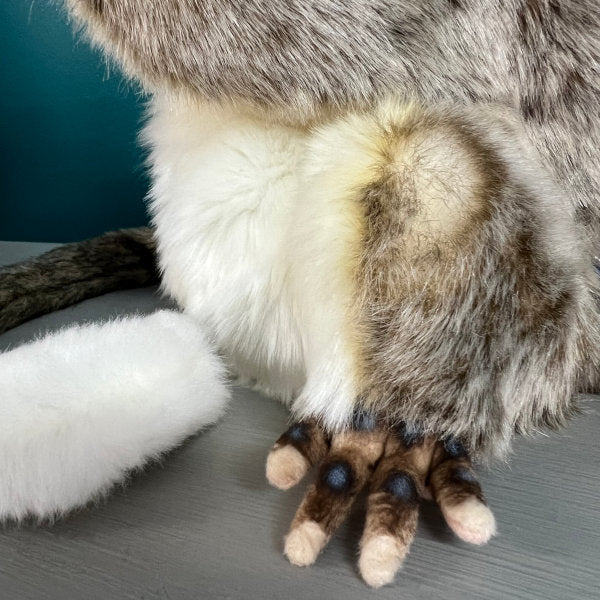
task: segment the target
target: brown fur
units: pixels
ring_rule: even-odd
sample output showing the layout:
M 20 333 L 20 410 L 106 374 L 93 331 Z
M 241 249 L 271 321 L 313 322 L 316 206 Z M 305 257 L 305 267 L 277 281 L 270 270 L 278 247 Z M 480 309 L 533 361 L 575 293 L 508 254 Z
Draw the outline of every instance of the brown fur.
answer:
M 138 228 L 112 232 L 81 242 L 60 246 L 35 259 L 0 268 L 0 333 L 25 321 L 54 310 L 58 310 L 79 301 L 117 290 L 159 284 L 159 276 L 155 254 L 156 246 L 152 230 L 148 228 Z
M 315 483 L 310 485 L 290 527 L 290 534 L 306 523 L 315 523 L 328 540 L 349 513 L 353 501 L 362 488 L 369 484 L 366 520 L 361 546 L 381 535 L 395 540 L 398 560 L 402 559 L 408 550 L 416 532 L 420 498 L 429 497 L 429 486 L 437 503 L 443 509 L 457 505 L 473 497 L 480 503 L 485 504 L 481 488 L 473 473 L 471 462 L 460 444 L 453 444 L 457 451 L 451 452 L 444 444 L 431 437 L 408 434 L 403 427 L 392 431 L 377 428 L 347 431 L 332 436 L 330 451 L 324 459 Z M 350 467 L 351 475 L 346 485 L 336 489 L 329 484 L 327 476 L 332 466 L 341 464 Z M 388 482 L 395 477 L 403 477 L 406 484 L 397 494 Z M 321 437 L 327 435 L 317 427 L 313 430 L 315 447 L 319 449 L 322 445 Z M 285 443 L 285 436 L 281 436 L 272 453 Z M 314 451 L 304 446 L 305 455 L 314 455 Z
M 366 410 L 376 412 L 392 426 L 402 420 L 417 423 L 430 434 L 460 436 L 472 451 L 486 456 L 506 454 L 513 430 L 528 432 L 561 425 L 574 410 L 575 387 L 598 365 L 597 335 L 600 330 L 595 300 L 586 289 L 593 276 L 592 267 L 570 253 L 580 244 L 570 213 L 560 213 L 552 184 L 541 176 L 534 153 L 520 152 L 523 141 L 509 121 L 486 120 L 486 115 L 453 109 L 414 109 L 364 119 L 379 119 L 381 158 L 376 177 L 365 187 L 362 197 L 366 223 L 362 254 L 356 274 L 359 319 L 362 330 L 360 400 Z M 456 222 L 429 223 L 428 215 L 441 201 Z M 444 156 L 464 156 L 456 166 Z M 452 176 L 462 184 L 443 187 Z M 445 132 L 441 143 L 437 135 L 439 130 Z
M 381 433 L 345 432 L 332 442 L 332 451 L 328 455 L 321 467 L 315 483 L 311 485 L 292 522 L 291 529 L 295 528 L 304 521 L 313 521 L 319 524 L 328 536 L 332 535 L 346 517 L 356 496 L 368 481 L 375 463 L 382 451 L 384 435 Z M 350 467 L 350 477 L 348 486 L 341 490 L 336 490 L 327 485 L 326 477 L 329 470 L 335 463 L 342 463 Z
M 280 436 L 272 449 L 272 452 L 286 445 L 291 445 L 305 458 L 311 466 L 321 461 L 327 452 L 329 445 L 329 441 L 323 431 L 314 420 L 307 419 L 299 423 L 296 423 Z M 302 434 L 298 435 L 291 434 L 291 431 L 299 427 Z

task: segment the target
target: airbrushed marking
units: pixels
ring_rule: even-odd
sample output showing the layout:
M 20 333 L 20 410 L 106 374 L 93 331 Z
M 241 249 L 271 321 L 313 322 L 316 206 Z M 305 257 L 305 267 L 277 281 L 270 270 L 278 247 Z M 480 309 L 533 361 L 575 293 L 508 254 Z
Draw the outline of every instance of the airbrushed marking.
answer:
M 352 421 L 352 429 L 359 431 L 374 431 L 376 424 L 376 416 L 363 410 L 359 410 L 354 413 Z
M 453 458 L 459 458 L 467 456 L 467 453 L 463 444 L 455 438 L 451 437 L 444 440 L 443 444 L 444 448 L 449 455 Z
M 452 476 L 453 480 L 460 482 L 477 483 L 477 478 L 474 472 L 469 468 L 462 467 L 458 467 L 452 472 Z
M 340 461 L 332 463 L 323 466 L 320 479 L 321 483 L 336 493 L 342 493 L 346 492 L 352 487 L 353 479 L 353 475 L 351 465 L 346 461 Z
M 297 442 L 307 442 L 309 439 L 309 434 L 306 425 L 300 423 L 296 423 L 289 428 L 283 435 L 288 437 L 291 440 Z
M 402 442 L 407 448 L 422 443 L 424 436 L 423 432 L 418 427 L 413 424 L 405 423 L 404 422 L 393 428 L 394 433 Z
M 387 477 L 383 484 L 382 489 L 393 496 L 397 499 L 406 502 L 416 502 L 418 498 L 418 492 L 414 480 L 409 474 L 401 472 L 394 472 Z

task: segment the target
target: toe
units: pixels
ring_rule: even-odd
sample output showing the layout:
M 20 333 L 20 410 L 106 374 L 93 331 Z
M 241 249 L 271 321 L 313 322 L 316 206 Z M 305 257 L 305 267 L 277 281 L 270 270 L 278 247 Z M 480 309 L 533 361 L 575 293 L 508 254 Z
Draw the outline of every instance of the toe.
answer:
M 377 588 L 392 582 L 397 571 L 399 570 L 407 552 L 406 547 L 400 545 L 396 539 L 389 535 L 379 535 L 363 542 L 359 562 L 359 570 L 364 581 L 371 587 Z
M 494 516 L 490 509 L 482 502 L 475 497 L 471 497 L 453 506 L 444 506 L 443 511 L 444 516 L 448 524 L 457 536 L 467 542 L 478 545 L 485 544 L 496 532 L 496 524 Z
M 307 566 L 313 564 L 319 553 L 327 543 L 327 536 L 324 530 L 314 521 L 306 521 L 291 530 L 285 540 L 284 552 L 291 563 L 297 566 Z
M 300 481 L 308 471 L 310 466 L 308 460 L 296 449 L 292 446 L 287 446 L 273 449 L 267 457 L 266 468 L 266 475 L 267 479 L 271 485 L 283 490 L 289 489 Z

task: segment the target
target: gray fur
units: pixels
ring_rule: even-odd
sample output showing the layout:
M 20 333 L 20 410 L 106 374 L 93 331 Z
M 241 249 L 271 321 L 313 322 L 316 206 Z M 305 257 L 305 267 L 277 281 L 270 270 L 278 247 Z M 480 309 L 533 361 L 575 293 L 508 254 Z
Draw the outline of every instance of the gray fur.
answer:
M 0 269 L 0 333 L 34 317 L 63 308 L 85 299 L 120 289 L 158 284 L 158 275 L 155 263 L 155 245 L 150 228 L 138 228 L 107 233 L 99 237 L 58 247 L 34 259 Z
M 363 327 L 365 331 L 362 404 L 394 425 L 404 420 L 438 436 L 456 435 L 470 451 L 489 457 L 506 455 L 514 430 L 526 433 L 561 426 L 576 409 L 574 398 L 591 370 L 598 371 L 600 320 L 590 287 L 595 287 L 596 273 L 584 256 L 572 213 L 561 204 L 565 200 L 540 170 L 539 165 L 507 121 L 498 121 L 480 110 L 459 110 L 448 106 L 416 111 L 412 118 L 378 123 L 389 150 L 385 162 L 377 166 L 381 177 L 366 188 L 362 202 L 366 210 L 367 230 L 358 276 Z M 415 184 L 415 179 L 433 184 L 434 192 L 447 184 L 449 169 L 455 169 L 455 180 L 475 182 L 471 192 L 455 198 L 456 190 L 444 190 L 444 202 L 463 215 L 456 230 L 441 223 L 439 231 L 422 226 L 431 190 Z M 431 163 L 430 155 L 449 157 L 444 164 Z M 461 163 L 456 167 L 451 157 L 461 155 Z
M 431 104 L 441 100 L 464 102 L 499 102 L 518 112 L 523 118 L 523 126 L 553 175 L 580 211 L 580 218 L 592 233 L 595 247 L 600 239 L 600 171 L 596 157 L 600 140 L 600 4 L 594 0 L 352 0 L 247 0 L 232 2 L 221 0 L 66 0 L 74 16 L 86 25 L 91 36 L 122 64 L 130 75 L 141 80 L 150 91 L 157 88 L 179 89 L 202 96 L 256 105 L 276 112 L 281 119 L 311 121 L 348 109 L 368 107 L 381 96 L 405 94 Z

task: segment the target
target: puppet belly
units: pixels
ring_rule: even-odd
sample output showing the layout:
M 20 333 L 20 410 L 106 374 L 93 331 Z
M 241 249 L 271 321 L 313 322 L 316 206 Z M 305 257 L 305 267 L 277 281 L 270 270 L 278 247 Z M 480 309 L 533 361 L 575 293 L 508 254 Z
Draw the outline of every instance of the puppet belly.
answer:
M 296 130 L 282 127 L 270 127 L 227 109 L 210 106 L 163 104 L 157 99 L 144 135 L 150 145 L 153 180 L 151 210 L 157 231 L 160 261 L 165 289 L 184 309 L 206 326 L 238 375 L 259 385 L 269 393 L 289 401 L 304 381 L 299 335 L 289 289 L 286 245 L 292 225 L 291 214 L 296 195 L 298 165 L 302 152 L 303 138 Z

